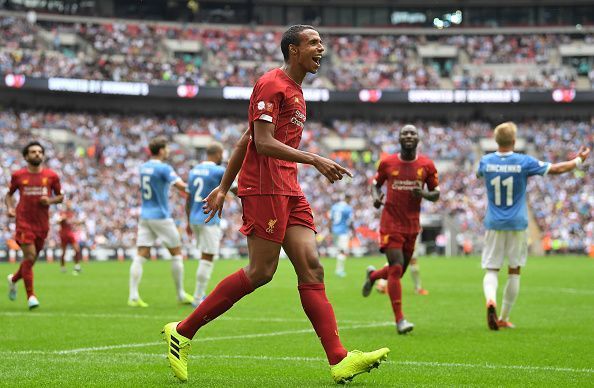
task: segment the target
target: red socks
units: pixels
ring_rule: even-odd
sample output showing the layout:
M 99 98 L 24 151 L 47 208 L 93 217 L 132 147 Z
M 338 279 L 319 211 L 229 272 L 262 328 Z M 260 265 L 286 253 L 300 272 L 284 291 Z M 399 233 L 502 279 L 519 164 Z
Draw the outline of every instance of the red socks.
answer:
M 388 269 L 388 281 L 387 288 L 388 292 L 392 305 L 396 321 L 396 322 L 400 321 L 403 317 L 402 308 L 402 297 L 401 278 L 403 271 L 403 267 L 399 264 L 387 267 Z
M 33 286 L 33 270 L 32 268 L 34 263 L 29 260 L 23 260 L 19 271 L 24 282 L 25 287 L 28 298 L 34 295 Z M 13 283 L 15 278 L 13 274 Z
M 388 271 L 389 267 L 387 266 L 385 266 L 380 269 L 372 272 L 370 276 L 370 280 L 373 281 L 375 281 L 379 279 L 387 279 L 388 277 Z
M 238 301 L 246 295 L 255 290 L 247 277 L 243 269 L 240 270 L 223 279 L 201 304 L 184 320 L 179 323 L 177 327 L 177 332 L 185 337 L 192 339 L 199 328 L 216 318 L 228 310 Z
M 325 287 L 323 283 L 308 283 L 298 285 L 302 306 L 322 344 L 327 356 L 330 366 L 338 363 L 347 356 L 347 351 L 342 345 L 339 338 L 335 315 L 332 307 L 325 294 Z

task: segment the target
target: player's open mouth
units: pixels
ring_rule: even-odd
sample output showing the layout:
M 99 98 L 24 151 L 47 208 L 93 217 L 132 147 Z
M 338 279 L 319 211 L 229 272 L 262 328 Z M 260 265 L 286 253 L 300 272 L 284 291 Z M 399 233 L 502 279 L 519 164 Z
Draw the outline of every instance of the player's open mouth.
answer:
M 319 56 L 316 56 L 312 57 L 313 62 L 319 67 L 320 66 L 321 58 L 323 57 Z

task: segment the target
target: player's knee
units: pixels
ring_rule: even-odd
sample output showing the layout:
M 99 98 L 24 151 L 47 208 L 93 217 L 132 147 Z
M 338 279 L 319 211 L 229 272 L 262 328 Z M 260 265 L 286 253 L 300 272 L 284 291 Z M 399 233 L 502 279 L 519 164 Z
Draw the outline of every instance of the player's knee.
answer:
M 265 266 L 253 267 L 249 266 L 247 269 L 246 274 L 253 286 L 256 288 L 260 287 L 270 282 L 273 278 L 276 270 L 276 266 Z

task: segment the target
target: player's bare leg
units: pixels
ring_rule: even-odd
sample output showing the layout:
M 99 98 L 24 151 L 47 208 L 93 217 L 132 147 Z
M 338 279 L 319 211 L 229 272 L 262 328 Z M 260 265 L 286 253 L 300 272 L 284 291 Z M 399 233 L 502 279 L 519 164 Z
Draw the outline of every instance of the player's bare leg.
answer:
M 132 307 L 149 307 L 140 297 L 139 292 L 139 286 L 142 278 L 143 270 L 143 265 L 148 259 L 150 255 L 150 247 L 138 247 L 136 255 L 132 257 L 132 262 L 130 267 L 129 290 L 129 296 L 128 305 Z
M 72 247 L 75 253 L 74 256 L 74 264 L 75 262 L 74 268 L 74 272 L 72 272 L 76 275 L 81 273 L 81 268 L 80 263 L 82 258 L 82 254 L 81 249 L 79 243 L 75 241 L 72 245 Z
M 487 319 L 488 327 L 492 330 L 499 330 L 498 321 L 496 310 L 496 299 L 498 284 L 498 273 L 499 269 L 493 268 L 487 268 L 483 281 L 484 295 L 485 295 L 487 312 Z
M 357 351 L 348 352 L 342 345 L 338 333 L 335 315 L 332 306 L 326 296 L 324 282 L 324 271 L 319 259 L 315 237 L 315 233 L 309 228 L 302 226 L 292 226 L 287 229 L 283 243 L 283 247 L 292 263 L 298 278 L 298 288 L 302 306 L 325 350 L 333 378 L 336 382 L 343 383 L 351 380 L 358 374 L 369 371 L 386 359 L 389 349 L 384 348 L 368 353 Z
M 512 308 L 517 298 L 519 292 L 520 286 L 520 273 L 521 267 L 514 268 L 508 267 L 508 279 L 506 285 L 504 289 L 501 313 L 497 323 L 499 328 L 514 328 L 515 326 L 510 322 L 509 317 Z
M 414 285 L 415 293 L 419 295 L 428 295 L 428 291 L 422 288 L 419 268 L 418 261 L 417 259 L 413 257 L 410 261 L 410 272 Z
M 171 269 L 177 296 L 178 301 L 183 304 L 191 304 L 193 300 L 192 296 L 185 292 L 184 285 L 184 269 L 183 258 L 181 250 L 181 247 L 172 247 L 167 249 L 172 256 L 171 263 Z
M 214 254 L 202 253 L 198 268 L 196 274 L 196 284 L 192 305 L 196 308 L 201 302 L 204 299 L 207 286 L 212 274 L 214 264 L 213 262 L 214 258 Z
M 61 272 L 64 273 L 66 272 L 65 261 L 66 252 L 68 244 L 61 244 L 61 248 L 60 265 Z
M 14 273 L 10 280 L 9 287 L 9 298 L 13 293 L 16 298 L 16 290 L 15 283 L 22 278 L 24 283 L 27 295 L 29 309 L 33 309 L 39 306 L 39 302 L 34 293 L 33 282 L 33 266 L 37 258 L 37 250 L 35 244 L 32 243 L 28 244 L 21 244 L 20 246 L 23 253 L 23 259 L 18 270 Z
M 401 278 L 410 260 L 410 254 L 406 259 L 402 249 L 398 248 L 390 248 L 386 250 L 386 256 L 388 260 L 388 281 L 387 286 L 388 294 L 390 298 L 395 318 L 398 334 L 405 334 L 413 330 L 414 325 L 405 319 L 402 309 L 402 295 Z

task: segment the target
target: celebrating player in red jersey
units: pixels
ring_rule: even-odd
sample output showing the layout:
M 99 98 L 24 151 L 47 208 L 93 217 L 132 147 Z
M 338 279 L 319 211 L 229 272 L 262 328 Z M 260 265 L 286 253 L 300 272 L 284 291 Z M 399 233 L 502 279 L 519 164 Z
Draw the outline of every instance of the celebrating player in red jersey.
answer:
M 243 225 L 240 231 L 248 237 L 249 265 L 222 280 L 194 312 L 181 322 L 171 322 L 164 327 L 164 337 L 169 346 L 168 359 L 175 375 L 181 380 L 187 380 L 187 357 L 191 340 L 199 329 L 228 310 L 243 297 L 271 280 L 277 268 L 281 246 L 285 250 L 297 273 L 299 294 L 303 308 L 321 341 L 329 362 L 333 379 L 337 382 L 345 382 L 377 365 L 387 357 L 387 347 L 367 354 L 359 351 L 347 352 L 340 342 L 334 311 L 326 296 L 323 280 L 323 270 L 318 257 L 312 211 L 297 181 L 297 163 L 311 164 L 332 183 L 351 173 L 333 161 L 314 154 L 298 150 L 306 116 L 306 108 L 301 86 L 306 73 L 317 73 L 324 50 L 320 36 L 311 26 L 298 25 L 290 27 L 283 35 L 281 45 L 285 63 L 281 68 L 270 71 L 261 77 L 254 87 L 249 106 L 249 128 L 236 145 L 221 183 L 205 200 L 205 212 L 210 213 L 206 223 L 217 213 L 221 214 L 225 198 L 235 177 L 240 170 L 238 195 L 242 198 L 243 212 Z
M 380 162 L 373 186 L 374 206 L 378 209 L 384 202 L 384 195 L 381 190 L 383 184 L 387 181 L 387 197 L 380 221 L 380 250 L 386 253 L 389 266 L 377 271 L 373 266 L 368 267 L 366 279 L 363 289 L 363 296 L 367 297 L 370 293 L 374 282 L 378 279 L 383 278 L 388 280 L 388 292 L 392 305 L 399 335 L 412 331 L 414 325 L 406 320 L 402 312 L 402 301 L 401 278 L 413 256 L 416 238 L 420 230 L 420 207 L 422 198 L 436 202 L 439 198 L 438 175 L 433 162 L 424 155 L 417 154 L 417 147 L 419 140 L 417 128 L 412 125 L 406 125 L 400 130 L 399 139 L 401 147 L 401 152 L 387 157 Z M 423 189 L 426 184 L 427 190 Z
M 59 234 L 61 245 L 62 255 L 61 253 L 60 263 L 62 272 L 66 272 L 65 263 L 65 256 L 68 245 L 70 245 L 75 252 L 74 259 L 75 264 L 73 274 L 78 275 L 81 270 L 80 264 L 81 258 L 81 250 L 73 226 L 75 214 L 73 210 L 71 201 L 67 201 L 65 204 L 65 209 L 61 212 L 59 220 L 60 229 Z
M 5 200 L 9 217 L 16 217 L 16 228 L 15 239 L 23 251 L 23 260 L 17 272 L 8 275 L 9 297 L 12 301 L 16 299 L 16 282 L 22 278 L 27 292 L 29 310 L 38 307 L 39 303 L 34 293 L 33 286 L 33 267 L 39 252 L 43 247 L 49 230 L 49 205 L 62 202 L 63 198 L 58 175 L 50 169 L 42 167 L 45 150 L 39 142 L 33 141 L 26 145 L 22 153 L 28 165 L 12 174 L 10 188 Z M 18 189 L 20 198 L 15 212 L 13 195 Z

